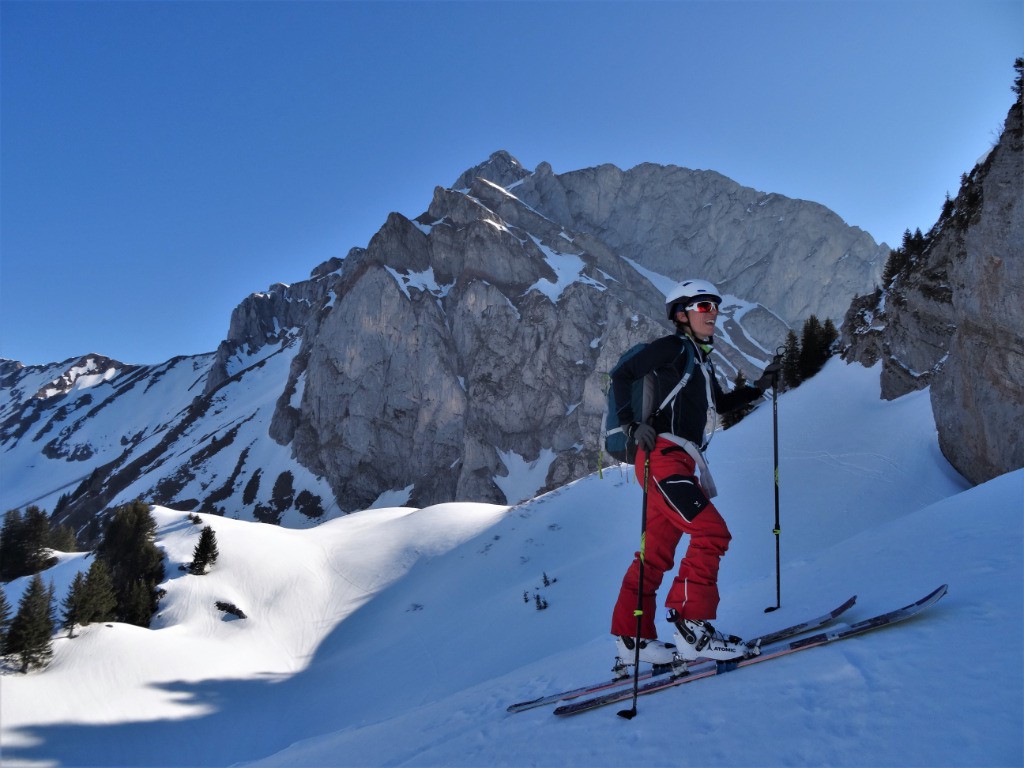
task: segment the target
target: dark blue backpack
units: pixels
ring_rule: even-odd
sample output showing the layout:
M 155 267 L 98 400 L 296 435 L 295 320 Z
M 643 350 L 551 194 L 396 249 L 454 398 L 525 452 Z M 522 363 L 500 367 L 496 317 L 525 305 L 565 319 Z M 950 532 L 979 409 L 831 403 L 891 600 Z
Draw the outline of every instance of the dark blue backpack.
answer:
M 634 464 L 637 445 L 626 433 L 626 424 L 620 424 L 618 413 L 624 404 L 616 401 L 611 379 L 625 363 L 647 347 L 649 343 L 639 343 L 623 353 L 609 375 L 606 409 L 604 421 L 604 451 L 616 461 Z M 669 407 L 681 389 L 685 386 L 692 374 L 694 366 L 694 355 L 690 344 L 684 343 L 680 354 L 688 356 L 683 375 L 678 383 L 656 408 L 654 402 L 654 377 L 651 373 L 633 382 L 630 393 L 633 413 L 640 421 L 648 423 L 655 414 Z

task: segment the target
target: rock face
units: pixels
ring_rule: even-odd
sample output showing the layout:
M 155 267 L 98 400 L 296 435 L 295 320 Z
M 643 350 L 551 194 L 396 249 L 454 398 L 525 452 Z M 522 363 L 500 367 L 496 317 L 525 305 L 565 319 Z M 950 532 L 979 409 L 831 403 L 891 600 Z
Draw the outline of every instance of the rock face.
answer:
M 710 280 L 726 293 L 753 299 L 777 313 L 789 326 L 798 326 L 812 314 L 840 322 L 849 304 L 849 297 L 877 284 L 888 250 L 858 228 L 846 226 L 835 213 L 820 205 L 746 188 L 715 172 L 644 164 L 624 172 L 611 164 L 555 176 L 545 163 L 515 188 L 515 195 L 566 227 L 595 236 L 616 253 L 660 274 L 700 276 Z
M 1024 150 L 1022 146 L 1022 109 L 1019 101 L 1010 112 L 1000 141 L 969 183 L 976 186 L 980 205 L 967 222 L 962 238 L 963 248 L 951 262 L 949 273 L 955 331 L 951 340 L 949 357 L 936 377 L 930 393 L 941 447 L 950 462 L 976 484 L 1024 465 L 1024 181 Z
M 842 327 L 845 358 L 869 365 L 882 360 L 881 394 L 887 400 L 929 386 L 942 451 L 957 470 L 976 484 L 1024 465 L 1024 211 L 1021 105 L 1019 100 L 1010 110 L 999 144 L 965 177 L 957 198 L 946 203 L 939 221 L 926 236 L 909 238 L 897 256 L 901 257 L 886 288 L 854 300 Z
M 882 398 L 889 400 L 928 386 L 946 356 L 956 324 L 952 310 L 949 274 L 951 259 L 962 249 L 961 232 L 935 227 L 923 241 L 923 253 L 911 256 L 907 269 L 892 280 L 885 291 L 879 290 L 868 296 L 857 297 L 852 303 L 843 324 L 843 336 L 847 360 L 857 360 L 869 365 L 882 360 L 880 383 Z
M 3 445 L 29 473 L 10 504 L 32 497 L 47 505 L 63 494 L 59 519 L 83 528 L 99 511 L 140 496 L 161 503 L 286 524 L 300 524 L 382 503 L 423 505 L 456 499 L 512 503 L 583 476 L 598 467 L 607 373 L 624 349 L 670 331 L 664 316 L 664 290 L 684 277 L 708 277 L 727 293 L 715 348 L 721 378 L 755 377 L 788 331 L 812 314 L 839 319 L 853 295 L 874 289 L 887 250 L 819 205 L 748 190 L 717 174 L 647 164 L 624 172 L 610 165 L 558 175 L 544 162 L 532 173 L 506 152 L 499 152 L 461 175 L 452 188 L 437 188 L 427 210 L 413 220 L 393 213 L 367 246 L 315 267 L 308 280 L 250 295 L 233 311 L 227 335 L 214 354 L 123 372 L 63 400 L 26 398 L 25 389 L 61 379 L 67 365 L 29 371 L 4 362 L 0 374 L 11 399 L 0 407 Z M 35 474 L 39 424 L 60 437 L 64 452 L 87 445 L 93 452 L 72 470 Z M 113 427 L 102 441 L 94 438 L 89 424 L 99 402 Z
M 609 166 L 557 177 L 545 164 L 532 174 L 503 151 L 461 176 L 452 189 L 437 188 L 429 210 L 412 222 L 394 213 L 365 251 L 348 256 L 334 291 L 341 299 L 304 334 L 303 399 L 289 419 L 294 454 L 310 471 L 329 478 L 336 494 L 356 507 L 373 502 L 384 488 L 412 488 L 411 504 L 461 498 L 516 502 L 498 487 L 510 456 L 532 463 L 551 455 L 545 489 L 576 478 L 597 467 L 605 372 L 632 343 L 664 333 L 662 296 L 630 261 L 677 281 L 690 274 L 708 274 L 752 302 L 785 296 L 785 316 L 808 312 L 835 314 L 858 288 L 874 284 L 884 250 L 819 206 L 753 193 L 717 175 L 647 165 L 626 173 Z M 764 310 L 749 315 L 762 345 L 750 342 L 740 324 L 720 348 L 723 370 L 753 376 L 787 328 Z M 806 253 L 796 269 L 807 282 L 778 289 L 765 288 L 790 270 L 779 263 L 783 240 Z M 683 222 L 671 212 L 687 209 L 693 214 Z M 679 249 L 667 245 L 687 238 L 693 241 Z M 774 232 L 769 243 L 760 243 L 766 229 Z

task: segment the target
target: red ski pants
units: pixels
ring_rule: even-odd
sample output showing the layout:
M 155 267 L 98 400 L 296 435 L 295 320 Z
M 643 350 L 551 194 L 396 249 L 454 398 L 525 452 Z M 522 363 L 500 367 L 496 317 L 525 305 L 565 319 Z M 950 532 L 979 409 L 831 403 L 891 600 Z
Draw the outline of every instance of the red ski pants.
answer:
M 720 560 L 728 548 L 731 536 L 723 518 L 701 489 L 695 477 L 693 460 L 682 448 L 660 437 L 651 453 L 647 494 L 647 520 L 644 550 L 644 579 L 640 637 L 657 639 L 655 622 L 656 594 L 666 572 L 673 568 L 676 547 L 684 533 L 690 536 L 688 548 L 666 598 L 665 607 L 675 609 L 680 617 L 691 619 L 716 619 L 719 600 L 717 582 Z M 612 634 L 630 636 L 636 635 L 639 574 L 641 552 L 637 553 L 625 575 L 612 618 Z M 644 451 L 637 453 L 635 468 L 641 484 L 644 480 Z

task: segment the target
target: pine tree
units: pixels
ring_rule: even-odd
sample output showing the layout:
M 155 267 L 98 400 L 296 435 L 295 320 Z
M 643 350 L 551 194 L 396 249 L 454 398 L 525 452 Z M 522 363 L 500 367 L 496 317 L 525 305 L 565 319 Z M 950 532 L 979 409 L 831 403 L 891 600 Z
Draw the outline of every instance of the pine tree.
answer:
M 832 348 L 839 336 L 838 330 L 831 318 L 827 318 L 822 326 L 822 338 L 823 350 L 826 359 L 832 356 L 833 352 Z
M 799 365 L 801 381 L 805 381 L 815 375 L 820 368 L 819 358 L 820 354 L 821 324 L 814 314 L 804 323 L 800 343 Z
M 153 585 L 141 579 L 130 584 L 123 599 L 119 599 L 118 606 L 119 618 L 126 623 L 142 627 L 148 627 L 154 612 L 155 595 Z
M 106 528 L 103 539 L 97 551 L 97 556 L 105 560 L 109 568 L 118 604 L 117 618 L 128 623 L 146 627 L 157 606 L 157 586 L 164 578 L 163 554 L 155 545 L 156 525 L 145 502 L 137 501 L 116 509 Z M 141 599 L 144 591 L 147 596 L 146 600 Z
M 60 496 L 54 508 L 53 514 L 54 518 L 59 517 L 60 513 L 64 511 L 71 501 L 71 495 L 66 493 Z
M 60 552 L 77 552 L 77 543 L 72 528 L 66 524 L 50 529 L 49 542 L 50 548 Z
M 20 510 L 14 509 L 5 513 L 2 528 L 0 528 L 0 580 L 7 581 L 28 574 L 25 569 L 27 549 L 22 515 Z
M 202 575 L 206 573 L 206 569 L 215 563 L 219 555 L 215 533 L 211 526 L 207 525 L 202 529 L 199 541 L 193 550 L 193 560 L 189 567 L 189 572 L 196 575 Z
M 20 602 L 18 611 L 11 623 L 5 638 L 4 649 L 5 655 L 14 655 L 20 658 L 23 673 L 34 667 L 44 667 L 52 655 L 52 637 L 54 630 L 52 591 L 44 586 L 41 576 L 37 573 L 32 579 Z
M 823 325 L 814 314 L 804 324 L 799 357 L 799 363 L 801 380 L 807 380 L 820 371 L 832 353 L 831 347 L 838 337 L 834 323 L 828 318 Z
M 885 287 L 890 287 L 893 280 L 904 271 L 908 262 L 906 251 L 903 248 L 899 247 L 891 250 L 885 264 L 882 277 L 882 285 Z M 906 231 L 905 236 L 909 235 L 909 230 Z
M 801 381 L 800 370 L 800 347 L 798 339 L 794 331 L 790 330 L 787 335 L 784 347 L 782 366 L 783 389 L 792 389 L 798 386 Z
M 54 563 L 55 559 L 49 551 L 53 544 L 53 537 L 50 527 L 49 516 L 38 507 L 29 506 L 23 515 L 19 510 L 12 510 L 5 513 L 3 526 L 0 530 L 0 579 L 8 580 L 40 572 Z
M 117 599 L 109 569 L 104 560 L 96 558 L 91 565 L 85 579 L 85 598 L 83 602 L 80 623 L 84 625 L 111 620 L 116 616 L 117 606 Z
M 51 541 L 50 520 L 46 512 L 38 507 L 31 506 L 26 509 L 23 521 L 26 551 L 26 563 L 27 573 L 38 573 L 55 563 L 56 559 L 50 552 Z
M 8 601 L 5 593 L 2 587 L 0 587 L 0 653 L 3 653 L 4 646 L 8 628 L 11 621 L 11 607 Z
M 61 627 L 68 630 L 68 638 L 74 637 L 74 628 L 77 624 L 82 623 L 83 610 L 86 598 L 86 577 L 84 573 L 78 572 L 71 584 L 67 595 L 62 603 L 63 610 Z

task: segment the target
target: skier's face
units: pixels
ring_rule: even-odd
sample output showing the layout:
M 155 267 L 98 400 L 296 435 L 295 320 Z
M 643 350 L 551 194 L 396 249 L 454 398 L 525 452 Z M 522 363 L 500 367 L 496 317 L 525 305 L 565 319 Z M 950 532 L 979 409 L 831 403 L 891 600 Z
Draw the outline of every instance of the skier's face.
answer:
M 718 306 L 716 302 L 700 302 L 701 306 L 699 309 L 690 309 L 685 312 L 685 316 L 695 336 L 701 340 L 707 340 L 713 337 L 718 316 Z

